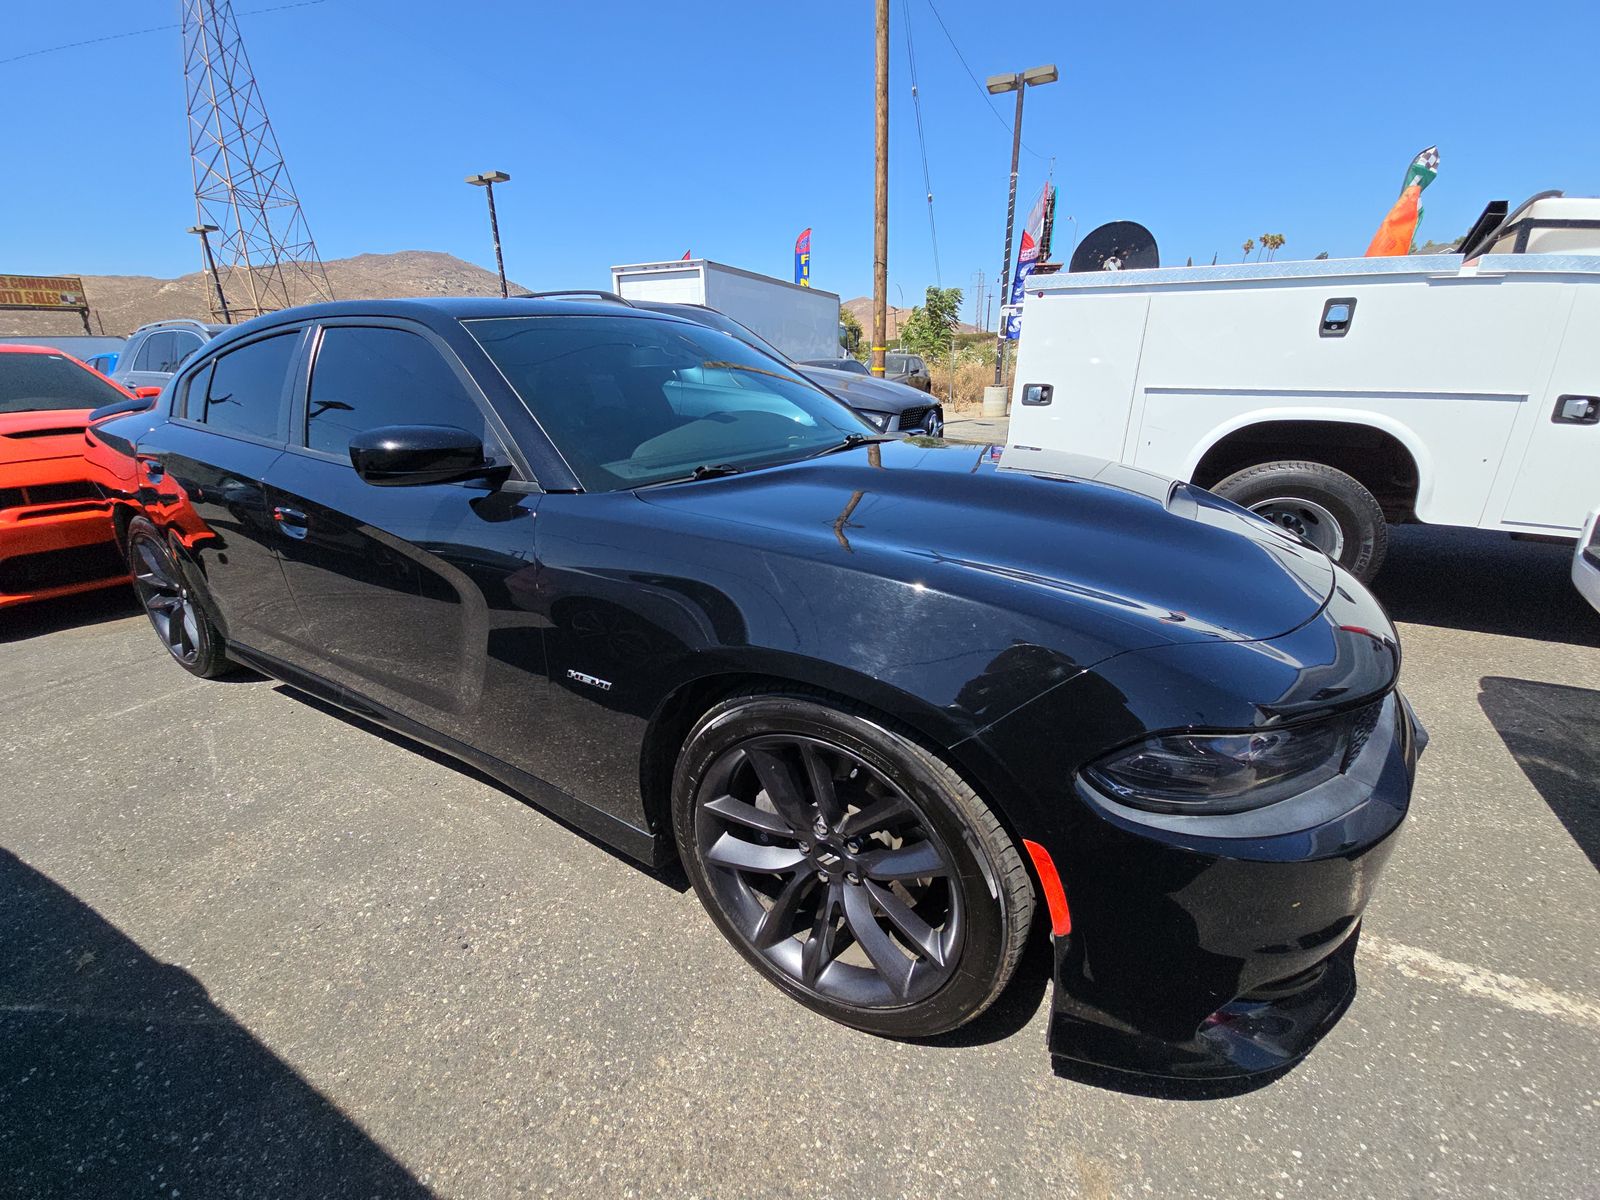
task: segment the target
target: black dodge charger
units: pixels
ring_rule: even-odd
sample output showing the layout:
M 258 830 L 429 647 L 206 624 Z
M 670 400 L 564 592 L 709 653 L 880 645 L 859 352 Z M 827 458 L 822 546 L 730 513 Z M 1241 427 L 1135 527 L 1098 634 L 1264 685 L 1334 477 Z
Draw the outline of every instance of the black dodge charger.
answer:
M 884 436 L 784 363 L 703 324 L 602 301 L 459 300 L 330 304 L 284 311 L 229 330 L 188 361 L 149 410 L 127 400 L 91 423 L 88 447 L 151 621 L 174 660 L 203 677 L 241 663 L 459 757 L 596 838 L 652 866 L 679 859 L 716 926 L 757 971 L 806 1006 L 871 1034 L 919 1038 L 969 1023 L 1002 994 L 1030 937 L 1053 936 L 1052 1052 L 1060 1058 L 1157 1076 L 1226 1077 L 1277 1071 L 1304 1056 L 1351 1002 L 1361 915 L 1407 810 L 1422 734 L 1396 686 L 1400 655 L 1393 627 L 1365 589 L 1311 546 L 1196 487 L 1076 456 Z

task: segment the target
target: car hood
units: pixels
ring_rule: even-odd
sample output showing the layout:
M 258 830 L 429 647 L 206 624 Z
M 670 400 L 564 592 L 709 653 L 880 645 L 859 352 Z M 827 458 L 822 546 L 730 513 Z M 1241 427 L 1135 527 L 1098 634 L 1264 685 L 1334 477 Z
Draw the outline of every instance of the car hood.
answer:
M 84 432 L 91 409 L 74 409 L 0 413 L 0 464 L 11 464 L 63 457 L 82 457 L 85 443 Z
M 855 408 L 898 413 L 909 407 L 925 407 L 931 402 L 928 394 L 900 383 L 830 368 L 802 368 L 805 375 Z
M 1123 649 L 1196 640 L 1259 640 L 1281 636 L 1317 616 L 1330 596 L 1336 579 L 1332 563 L 1319 551 L 1211 493 L 1125 466 L 1073 455 L 915 439 L 847 450 L 794 464 L 701 482 L 642 490 L 640 499 L 690 514 L 759 528 L 742 539 L 764 552 L 789 552 L 953 593 L 1072 627 L 1088 618 L 1101 629 L 1122 628 L 1107 640 Z

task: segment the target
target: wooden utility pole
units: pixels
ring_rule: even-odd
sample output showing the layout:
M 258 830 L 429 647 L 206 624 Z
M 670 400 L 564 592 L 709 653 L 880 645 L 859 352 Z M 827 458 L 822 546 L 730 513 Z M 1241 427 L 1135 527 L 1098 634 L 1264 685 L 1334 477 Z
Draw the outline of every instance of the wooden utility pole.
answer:
M 887 217 L 888 195 L 889 0 L 876 0 L 875 30 L 875 175 L 873 314 L 871 337 L 870 372 L 881 378 L 885 372 L 885 355 L 887 335 Z

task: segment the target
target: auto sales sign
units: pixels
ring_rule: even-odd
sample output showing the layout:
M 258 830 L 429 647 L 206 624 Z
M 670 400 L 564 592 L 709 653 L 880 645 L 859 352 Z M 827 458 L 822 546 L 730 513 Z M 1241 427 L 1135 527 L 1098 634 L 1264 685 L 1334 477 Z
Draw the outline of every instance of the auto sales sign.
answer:
M 87 305 L 82 280 L 77 277 L 56 277 L 17 275 L 0 275 L 0 309 L 37 309 L 75 311 L 84 309 Z

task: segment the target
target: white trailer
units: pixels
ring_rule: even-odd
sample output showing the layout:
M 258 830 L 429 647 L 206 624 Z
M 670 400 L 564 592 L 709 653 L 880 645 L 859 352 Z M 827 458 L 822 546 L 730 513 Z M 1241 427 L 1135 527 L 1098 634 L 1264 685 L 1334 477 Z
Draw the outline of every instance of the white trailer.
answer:
M 1386 522 L 1411 521 L 1575 537 L 1600 496 L 1600 246 L 1579 254 L 1509 253 L 1299 262 L 1055 275 L 1029 281 L 1008 440 L 1020 459 L 1028 448 L 1063 449 L 1129 464 L 1208 487 L 1306 536 L 1364 578 L 1376 573 L 1386 547 Z
M 702 259 L 613 266 L 611 290 L 629 301 L 705 305 L 739 321 L 796 361 L 840 358 L 840 304 L 838 295 Z

